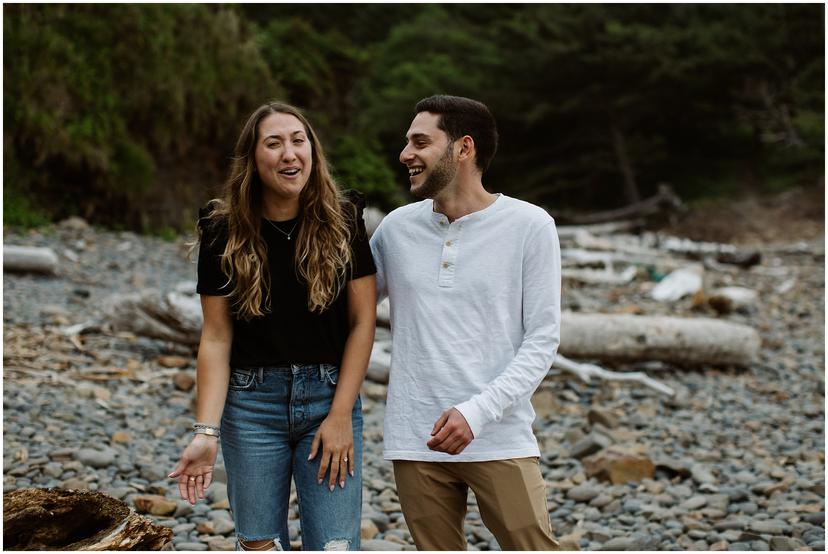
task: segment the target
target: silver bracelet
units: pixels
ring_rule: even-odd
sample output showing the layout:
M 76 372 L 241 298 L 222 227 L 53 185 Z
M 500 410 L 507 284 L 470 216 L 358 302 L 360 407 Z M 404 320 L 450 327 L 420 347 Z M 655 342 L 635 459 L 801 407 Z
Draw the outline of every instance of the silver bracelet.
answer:
M 195 423 L 193 426 L 193 434 L 203 434 L 211 436 L 220 437 L 220 428 L 216 426 L 211 425 L 202 423 Z
M 220 432 L 213 428 L 199 428 L 193 431 L 193 435 L 202 434 L 215 437 L 220 439 Z

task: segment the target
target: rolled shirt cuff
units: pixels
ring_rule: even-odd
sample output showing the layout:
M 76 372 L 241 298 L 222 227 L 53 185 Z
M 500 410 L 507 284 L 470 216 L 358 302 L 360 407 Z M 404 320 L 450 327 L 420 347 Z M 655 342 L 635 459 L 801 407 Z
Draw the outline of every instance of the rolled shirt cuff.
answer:
M 475 438 L 479 437 L 483 426 L 489 421 L 484 412 L 478 407 L 476 402 L 473 399 L 454 406 L 466 420 Z

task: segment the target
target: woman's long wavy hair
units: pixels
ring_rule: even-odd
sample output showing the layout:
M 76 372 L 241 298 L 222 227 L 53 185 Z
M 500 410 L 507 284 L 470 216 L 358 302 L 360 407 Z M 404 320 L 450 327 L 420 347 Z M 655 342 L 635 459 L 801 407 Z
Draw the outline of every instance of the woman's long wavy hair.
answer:
M 331 175 L 321 144 L 309 122 L 296 107 L 277 102 L 270 102 L 257 108 L 246 122 L 237 142 L 230 172 L 221 197 L 210 202 L 211 209 L 207 216 L 210 223 L 227 223 L 228 241 L 221 258 L 221 267 L 229 282 L 235 285 L 228 295 L 234 313 L 243 320 L 262 316 L 271 310 L 270 278 L 267 260 L 267 246 L 260 234 L 262 219 L 262 183 L 256 171 L 255 151 L 259 137 L 259 123 L 271 114 L 282 113 L 295 116 L 303 125 L 312 147 L 312 172 L 300 195 L 299 231 L 296 239 L 295 266 L 298 277 L 306 283 L 308 291 L 308 309 L 312 312 L 323 312 L 336 300 L 346 280 L 346 274 L 351 262 L 350 231 L 343 207 L 352 205 L 343 203 L 341 193 Z

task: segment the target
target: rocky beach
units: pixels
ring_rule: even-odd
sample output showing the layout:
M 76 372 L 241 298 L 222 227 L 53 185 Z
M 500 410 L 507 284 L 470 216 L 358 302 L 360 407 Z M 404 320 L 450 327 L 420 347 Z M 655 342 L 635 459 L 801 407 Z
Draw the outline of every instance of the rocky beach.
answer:
M 588 285 L 564 279 L 563 309 L 580 312 L 713 317 L 752 326 L 761 336 L 760 358 L 748 367 L 713 365 L 682 367 L 650 359 L 603 366 L 616 371 L 642 371 L 676 391 L 672 397 L 634 383 L 593 380 L 588 384 L 569 373 L 552 370 L 532 400 L 538 416 L 535 422 L 552 526 L 565 548 L 585 550 L 825 550 L 825 403 L 825 262 L 823 237 L 789 237 L 750 245 L 762 254 L 759 265 L 708 274 L 704 288 L 737 285 L 757 291 L 758 303 L 744 310 L 721 315 L 690 297 L 673 302 L 658 302 L 648 294 L 655 284 L 643 271 L 629 284 Z M 224 468 L 220 458 L 207 500 L 192 506 L 180 499 L 176 484 L 167 477 L 190 437 L 194 400 L 195 354 L 191 346 L 108 329 L 101 307 L 108 296 L 153 288 L 165 292 L 196 278 L 195 254 L 188 260 L 188 237 L 170 241 L 124 232 L 97 230 L 77 218 L 27 232 L 5 231 L 4 244 L 52 248 L 60 262 L 55 276 L 5 272 L 3 283 L 4 352 L 3 443 L 4 492 L 31 487 L 98 490 L 121 500 L 172 531 L 175 550 L 233 550 L 234 528 L 227 501 Z M 386 384 L 367 379 L 363 387 L 365 430 L 362 537 L 364 550 L 413 550 L 414 546 L 399 507 L 391 466 L 381 455 Z M 599 463 L 610 464 L 612 452 L 633 453 L 634 464 L 653 466 L 652 478 L 604 480 L 589 468 Z M 471 550 L 499 550 L 497 542 L 483 525 L 472 494 L 465 529 Z M 291 497 L 290 542 L 294 550 L 302 545 L 295 494 Z M 378 340 L 388 339 L 389 331 L 378 327 Z M 75 324 L 83 331 L 66 333 Z

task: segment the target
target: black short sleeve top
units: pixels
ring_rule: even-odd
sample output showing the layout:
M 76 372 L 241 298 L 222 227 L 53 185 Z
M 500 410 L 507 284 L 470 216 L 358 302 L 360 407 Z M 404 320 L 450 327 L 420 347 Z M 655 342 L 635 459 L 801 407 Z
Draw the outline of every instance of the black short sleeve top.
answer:
M 263 367 L 288 364 L 317 363 L 340 364 L 349 333 L 347 291 L 344 287 L 332 305 L 322 313 L 310 313 L 307 303 L 308 295 L 307 287 L 296 274 L 294 262 L 295 240 L 300 219 L 277 223 L 262 219 L 261 233 L 267 247 L 271 284 L 271 309 L 266 315 L 245 321 L 233 315 L 233 339 L 230 363 L 232 367 Z M 225 296 L 234 288 L 221 268 L 220 258 L 228 239 L 226 223 L 208 221 L 206 217 L 207 209 L 200 211 L 199 226 L 202 232 L 199 251 L 197 292 L 202 295 Z M 356 207 L 356 217 L 349 215 L 355 210 L 344 207 L 351 229 L 352 262 L 348 275 L 348 281 L 376 273 L 363 217 L 364 199 L 359 193 L 348 193 L 348 202 Z M 294 222 L 298 227 L 290 234 Z

